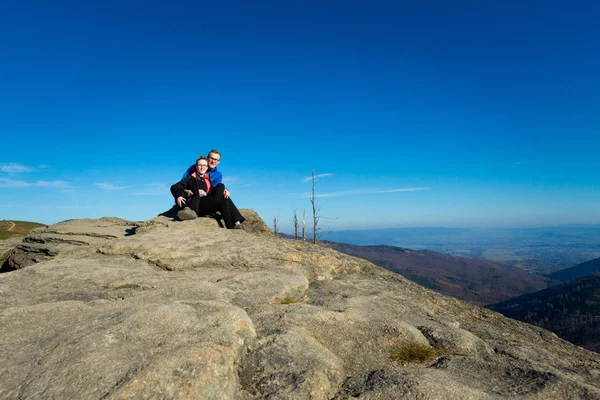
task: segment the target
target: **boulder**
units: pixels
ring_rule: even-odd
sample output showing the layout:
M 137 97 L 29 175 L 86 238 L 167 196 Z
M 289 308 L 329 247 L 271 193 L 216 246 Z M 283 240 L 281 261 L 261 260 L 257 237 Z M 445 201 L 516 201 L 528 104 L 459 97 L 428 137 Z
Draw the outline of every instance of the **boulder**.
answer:
M 315 244 L 275 238 L 255 212 L 245 209 L 246 230 L 224 230 L 211 217 L 184 221 L 162 215 L 149 221 L 133 222 L 115 218 L 88 219 L 67 221 L 31 232 L 12 252 L 17 267 L 0 277 L 0 398 L 58 398 L 303 399 L 537 399 L 600 399 L 600 355 L 571 344 L 546 331 L 436 293 L 370 263 Z

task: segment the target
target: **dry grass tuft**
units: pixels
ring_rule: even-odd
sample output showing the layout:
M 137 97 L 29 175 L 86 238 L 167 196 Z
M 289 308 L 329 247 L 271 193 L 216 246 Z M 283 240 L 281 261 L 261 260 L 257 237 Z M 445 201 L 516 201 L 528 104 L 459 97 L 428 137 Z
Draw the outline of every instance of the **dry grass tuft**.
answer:
M 435 348 L 425 344 L 417 342 L 404 342 L 394 347 L 392 351 L 392 360 L 404 363 L 424 362 L 431 361 L 444 353 L 443 349 Z
M 303 301 L 302 299 L 294 298 L 296 297 L 287 296 L 282 299 L 277 299 L 273 302 L 280 304 L 290 304 L 299 303 Z

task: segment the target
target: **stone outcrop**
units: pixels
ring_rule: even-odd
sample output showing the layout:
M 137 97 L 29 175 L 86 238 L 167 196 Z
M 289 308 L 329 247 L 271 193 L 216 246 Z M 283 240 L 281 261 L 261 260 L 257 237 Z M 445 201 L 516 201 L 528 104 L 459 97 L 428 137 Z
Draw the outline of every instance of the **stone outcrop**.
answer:
M 16 248 L 21 242 L 23 238 L 17 237 L 14 237 L 3 240 L 0 240 L 0 267 L 6 261 Z
M 13 251 L 0 278 L 0 398 L 44 399 L 48 398 L 107 399 L 136 398 L 263 399 L 594 399 L 600 398 L 600 356 L 564 341 L 546 331 L 433 292 L 367 262 L 320 246 L 273 237 L 257 214 L 245 209 L 247 231 L 220 229 L 214 220 L 203 218 L 182 222 L 163 216 L 139 224 L 115 218 L 67 221 L 31 232 Z

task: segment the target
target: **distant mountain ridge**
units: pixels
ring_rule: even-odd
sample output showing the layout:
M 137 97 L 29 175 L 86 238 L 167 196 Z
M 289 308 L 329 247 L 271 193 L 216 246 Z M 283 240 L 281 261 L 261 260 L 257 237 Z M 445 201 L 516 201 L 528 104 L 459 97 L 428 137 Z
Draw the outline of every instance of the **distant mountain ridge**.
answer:
M 529 273 L 519 268 L 489 261 L 452 256 L 429 250 L 414 250 L 392 246 L 382 245 L 364 246 L 332 242 L 322 242 L 327 246 L 343 253 L 366 259 L 377 265 L 399 274 L 425 287 L 450 296 L 481 305 L 499 302 L 522 294 L 536 291 L 548 287 L 549 281 L 546 277 L 538 274 Z
M 548 275 L 549 278 L 563 282 L 578 278 L 583 276 L 590 275 L 594 273 L 600 273 L 600 257 L 592 260 L 579 264 L 569 268 L 558 271 Z
M 575 279 L 534 293 L 521 296 L 496 304 L 491 305 L 486 307 L 507 317 L 539 326 L 555 333 L 562 338 L 592 351 L 600 352 L 600 275 L 595 274 Z
M 505 236 L 508 234 L 529 235 L 533 234 L 539 237 L 557 236 L 560 237 L 571 237 L 586 234 L 600 235 L 600 224 L 592 224 L 588 225 L 576 224 L 526 228 L 464 228 L 442 227 L 417 227 L 345 230 L 323 232 L 319 234 L 319 237 L 325 240 L 339 241 L 343 239 L 345 243 L 358 244 L 388 244 L 381 241 L 397 240 L 396 235 L 402 235 L 402 239 L 420 238 L 424 234 L 428 235 L 435 238 L 453 238 L 458 239 L 462 236 L 467 235 L 479 235 L 486 232 L 491 233 L 498 237 Z M 378 243 L 364 243 L 372 240 Z
M 508 264 L 539 273 L 546 274 L 578 264 L 600 256 L 600 225 L 563 225 L 532 228 L 442 228 L 435 227 L 375 229 L 323 232 L 319 235 L 319 239 L 359 245 L 388 245 L 406 248 L 432 250 L 451 255 L 480 259 Z

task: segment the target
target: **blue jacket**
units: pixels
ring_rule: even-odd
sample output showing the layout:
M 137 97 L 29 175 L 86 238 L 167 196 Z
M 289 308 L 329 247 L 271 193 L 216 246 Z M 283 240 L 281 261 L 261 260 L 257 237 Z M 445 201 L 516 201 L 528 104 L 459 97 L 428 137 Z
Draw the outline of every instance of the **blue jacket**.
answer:
M 211 186 L 214 187 L 220 183 L 222 183 L 222 173 L 216 169 L 218 168 L 216 166 L 215 168 L 206 172 L 208 173 L 210 178 Z M 182 180 L 186 179 L 189 176 L 194 172 L 196 171 L 196 165 L 194 164 L 188 168 L 181 179 Z

